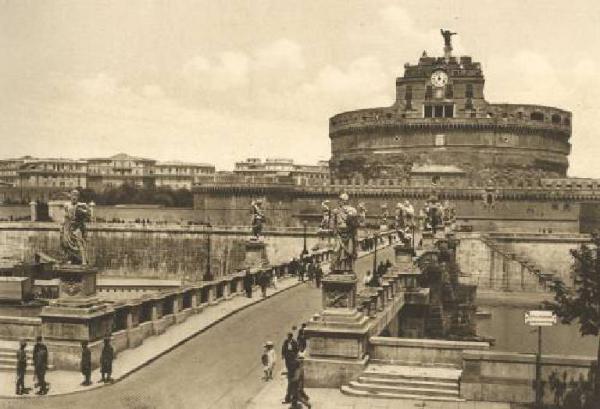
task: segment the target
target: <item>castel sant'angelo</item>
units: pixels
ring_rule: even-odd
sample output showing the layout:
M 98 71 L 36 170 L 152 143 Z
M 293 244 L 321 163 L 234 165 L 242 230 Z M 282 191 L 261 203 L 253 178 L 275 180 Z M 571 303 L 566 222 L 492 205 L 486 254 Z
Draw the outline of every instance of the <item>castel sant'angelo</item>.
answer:
M 316 222 L 320 216 L 320 202 L 326 199 L 333 200 L 344 190 L 356 201 L 364 202 L 371 217 L 378 217 L 382 203 L 393 209 L 399 200 L 410 200 L 418 207 L 432 195 L 455 203 L 459 221 L 470 229 L 504 231 L 518 229 L 528 231 L 578 232 L 595 214 L 596 204 L 600 198 L 600 180 L 567 178 L 572 119 L 571 113 L 562 109 L 540 105 L 493 103 L 486 101 L 484 93 L 485 78 L 481 63 L 468 56 L 454 56 L 452 50 L 452 31 L 440 30 L 444 43 L 443 56 L 430 56 L 424 51 L 417 64 L 405 64 L 403 76 L 396 79 L 396 101 L 389 107 L 362 109 L 338 114 L 329 119 L 329 136 L 331 141 L 330 182 L 318 185 L 298 185 L 283 178 L 258 179 L 215 178 L 214 183 L 195 187 L 195 208 L 214 224 L 229 219 L 245 224 L 248 217 L 248 206 L 253 197 L 265 198 L 265 207 L 275 225 L 299 225 L 301 221 Z
M 494 104 L 485 100 L 484 90 L 485 80 L 481 65 L 469 56 L 452 56 L 451 32 L 443 31 L 446 42 L 443 57 L 430 57 L 424 52 L 416 65 L 406 64 L 404 75 L 396 80 L 396 102 L 390 107 L 365 109 L 338 114 L 330 119 L 330 135 L 332 150 L 331 166 L 334 177 L 345 178 L 361 177 L 367 179 L 392 178 L 409 178 L 413 169 L 438 169 L 438 173 L 462 173 L 466 179 L 477 182 L 481 181 L 504 184 L 514 179 L 532 179 L 565 177 L 568 165 L 567 157 L 570 151 L 571 114 L 561 109 L 537 105 L 507 104 Z

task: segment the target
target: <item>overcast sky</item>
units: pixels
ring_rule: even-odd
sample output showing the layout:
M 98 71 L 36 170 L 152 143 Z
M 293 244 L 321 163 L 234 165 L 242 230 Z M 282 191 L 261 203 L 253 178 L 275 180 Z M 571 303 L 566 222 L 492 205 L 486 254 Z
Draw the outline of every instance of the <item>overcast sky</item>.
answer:
M 496 0 L 450 1 L 306 0 L 106 1 L 4 0 L 0 2 L 0 158 L 30 155 L 48 157 L 99 157 L 122 152 L 165 160 L 172 159 L 215 163 L 219 169 L 230 169 L 234 161 L 249 157 L 289 157 L 306 164 L 329 158 L 328 117 L 346 110 L 393 104 L 395 78 L 402 75 L 404 62 L 415 63 L 424 49 L 431 55 L 442 55 L 441 27 L 457 31 L 455 53 L 470 55 L 482 63 L 486 80 L 485 98 L 491 102 L 534 103 L 555 106 L 574 112 L 570 176 L 600 177 L 600 113 L 597 106 L 600 100 L 600 1 L 552 1 Z

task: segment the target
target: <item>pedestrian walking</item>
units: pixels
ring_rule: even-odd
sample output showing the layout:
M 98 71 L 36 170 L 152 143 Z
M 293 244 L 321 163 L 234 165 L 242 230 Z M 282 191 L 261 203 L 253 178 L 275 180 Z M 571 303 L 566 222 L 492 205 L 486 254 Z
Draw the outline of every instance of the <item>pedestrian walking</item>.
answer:
M 16 354 L 17 362 L 16 373 L 17 377 L 16 384 L 16 394 L 20 395 L 29 393 L 28 389 L 25 386 L 25 377 L 27 362 L 27 357 L 25 349 L 27 344 L 25 340 L 20 340 L 20 347 Z
M 81 385 L 83 386 L 87 386 L 91 385 L 91 375 L 92 369 L 91 356 L 91 352 L 88 346 L 88 341 L 82 341 L 81 344 L 82 348 L 81 355 L 81 363 L 80 367 L 84 380 Z
M 299 263 L 298 273 L 298 277 L 299 281 L 304 282 L 304 277 L 306 272 L 306 268 L 307 266 L 305 261 L 303 259 L 302 262 Z
M 262 363 L 265 376 L 263 380 L 268 381 L 273 379 L 273 373 L 276 357 L 273 342 L 269 341 L 265 343 L 263 354 L 261 358 Z
M 308 281 L 312 283 L 314 279 L 314 265 L 310 260 L 307 265 L 307 277 Z
M 299 351 L 300 353 L 304 352 L 307 346 L 307 341 L 305 333 L 306 324 L 302 322 L 301 327 L 298 331 L 297 338 L 296 338 L 298 345 Z
M 299 263 L 296 257 L 293 257 L 289 264 L 288 269 L 289 274 L 292 276 L 299 274 Z
M 319 288 L 320 288 L 323 275 L 323 271 L 321 266 L 319 265 L 318 265 L 315 272 L 315 279 L 316 287 Z
M 282 345 L 282 357 L 285 363 L 287 372 L 288 385 L 285 397 L 283 403 L 291 403 L 291 396 L 292 392 L 290 388 L 291 386 L 291 378 L 293 374 L 294 367 L 294 363 L 298 354 L 299 350 L 297 341 L 293 339 L 293 333 L 289 332 L 286 339 Z
M 252 298 L 252 294 L 253 280 L 252 276 L 249 270 L 246 270 L 245 274 L 243 278 L 243 284 L 246 295 L 248 298 Z
M 110 343 L 110 338 L 108 337 L 104 339 L 104 343 L 100 358 L 101 372 L 101 379 L 99 382 L 107 383 L 108 382 L 112 382 L 111 373 L 112 375 L 112 365 L 114 358 L 114 350 Z
M 291 404 L 290 409 L 299 409 L 303 407 L 303 405 L 310 409 L 312 406 L 309 401 L 310 399 L 306 393 L 304 389 L 304 354 L 300 353 L 298 356 L 293 365 L 293 373 L 290 379 L 291 387 L 290 385 L 291 393 Z
M 263 271 L 259 273 L 259 285 L 261 290 L 261 294 L 263 298 L 267 298 L 267 289 L 269 285 L 269 277 L 267 271 Z
M 48 351 L 46 345 L 42 341 L 42 337 L 37 335 L 36 341 L 33 352 L 34 369 L 35 375 L 37 380 L 36 383 L 39 388 L 36 393 L 39 395 L 43 395 L 47 394 L 50 385 L 46 382 L 45 377 L 47 369 L 48 361 Z

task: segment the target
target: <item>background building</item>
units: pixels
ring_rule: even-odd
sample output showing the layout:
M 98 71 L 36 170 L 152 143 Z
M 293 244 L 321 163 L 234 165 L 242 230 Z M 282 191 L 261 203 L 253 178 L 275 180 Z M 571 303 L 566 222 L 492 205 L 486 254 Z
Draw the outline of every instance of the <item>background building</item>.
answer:
M 153 176 L 155 161 L 156 160 L 131 156 L 124 153 L 120 153 L 108 158 L 92 158 L 87 160 L 88 164 L 88 184 L 89 188 L 99 191 L 107 187 L 117 187 L 125 184 L 129 184 L 138 187 L 148 187 L 152 186 L 154 181 Z
M 32 200 L 47 201 L 64 193 L 72 188 L 86 188 L 99 192 L 109 188 L 116 188 L 126 184 L 140 188 L 169 187 L 173 189 L 191 189 L 194 184 L 202 183 L 203 177 L 215 174 L 215 168 L 212 164 L 171 161 L 173 162 L 160 162 L 153 159 L 133 156 L 123 153 L 105 158 L 92 158 L 80 160 L 56 158 L 44 159 L 29 156 L 0 160 L 0 203 L 25 203 Z
M 233 171 L 235 175 L 253 177 L 273 177 L 290 178 L 296 185 L 319 184 L 329 184 L 329 161 L 320 161 L 315 165 L 307 165 L 295 164 L 292 159 L 280 158 L 267 158 L 264 162 L 258 158 L 249 158 L 244 161 L 236 163 Z
M 87 162 L 82 160 L 64 159 L 41 159 L 29 158 L 21 165 L 17 171 L 19 179 L 19 186 L 25 188 L 32 188 L 36 187 L 45 188 L 85 188 L 87 184 L 86 176 L 87 170 Z
M 169 162 L 157 162 L 154 166 L 154 182 L 156 187 L 168 186 L 174 189 L 191 189 L 194 184 L 201 183 L 203 176 L 215 174 L 215 166 L 210 164 L 171 161 Z

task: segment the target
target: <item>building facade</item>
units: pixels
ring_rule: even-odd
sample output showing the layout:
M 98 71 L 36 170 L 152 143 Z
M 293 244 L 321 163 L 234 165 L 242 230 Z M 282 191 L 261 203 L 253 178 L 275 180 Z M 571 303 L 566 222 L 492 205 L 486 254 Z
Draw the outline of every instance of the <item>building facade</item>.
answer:
M 64 159 L 35 159 L 31 158 L 26 160 L 17 171 L 19 179 L 19 186 L 25 188 L 32 188 L 36 187 L 45 188 L 85 188 L 87 184 L 86 176 L 87 172 L 87 162 L 82 160 Z
M 330 179 L 329 170 L 329 161 L 320 161 L 314 165 L 309 165 L 295 164 L 292 159 L 282 158 L 267 158 L 264 162 L 259 158 L 250 158 L 236 163 L 234 168 L 233 173 L 239 176 L 262 178 L 260 177 L 289 177 L 297 185 L 322 184 L 328 184 Z
M 17 158 L 0 160 L 0 202 L 28 202 L 32 200 L 47 201 L 57 194 L 75 188 L 88 188 L 99 192 L 105 189 L 118 187 L 127 184 L 141 188 L 166 187 L 174 189 L 191 189 L 194 184 L 202 183 L 202 177 L 216 173 L 214 165 L 201 163 L 177 162 L 161 162 L 151 159 L 121 153 L 107 158 L 92 158 L 80 160 L 54 158 L 44 159 L 28 156 Z
M 90 188 L 98 191 L 110 187 L 118 187 L 125 184 L 129 184 L 138 187 L 150 187 L 153 183 L 153 175 L 155 160 L 144 158 L 131 156 L 124 153 L 120 153 L 108 158 L 91 158 L 87 160 L 88 164 L 88 184 Z
M 156 187 L 161 187 L 166 186 L 175 189 L 191 189 L 193 185 L 200 183 L 203 177 L 207 175 L 211 175 L 215 173 L 215 166 L 210 164 L 182 162 L 175 161 L 169 162 L 157 162 L 154 166 L 154 182 Z

